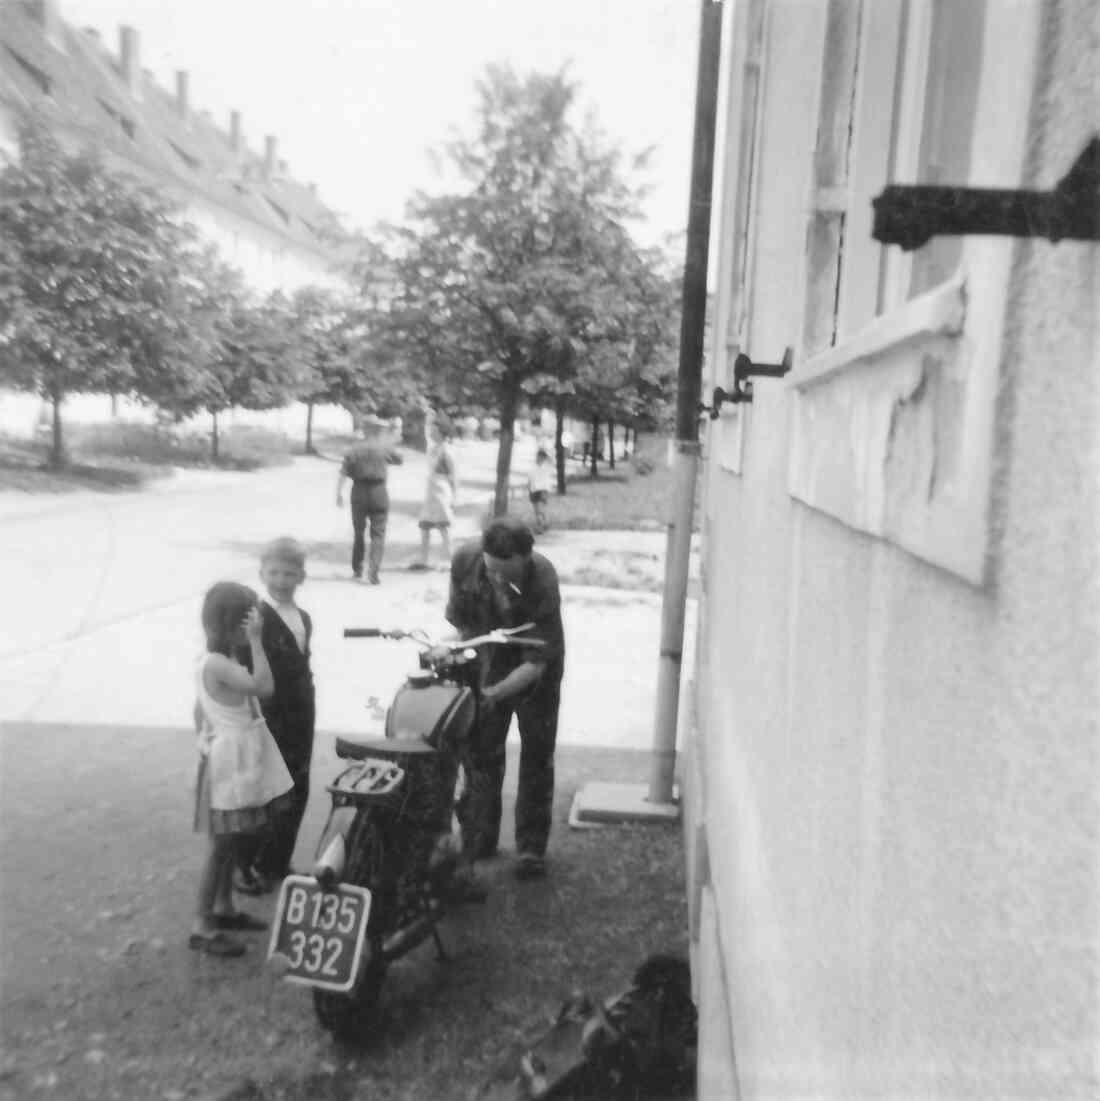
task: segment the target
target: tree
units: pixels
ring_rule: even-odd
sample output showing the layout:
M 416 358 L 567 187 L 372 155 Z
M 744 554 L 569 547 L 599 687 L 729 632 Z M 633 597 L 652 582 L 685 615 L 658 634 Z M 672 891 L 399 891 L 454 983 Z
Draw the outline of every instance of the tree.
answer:
M 166 346 L 176 322 L 170 305 L 183 255 L 194 236 L 173 207 L 149 188 L 107 170 L 94 151 L 66 153 L 39 120 L 28 115 L 20 121 L 18 136 L 19 159 L 5 166 L 0 175 L 0 336 L 3 346 L 0 367 L 5 383 L 37 392 L 53 406 L 52 464 L 65 462 L 61 409 L 65 395 L 76 391 L 129 392 L 135 383 L 135 358 L 148 346 Z
M 212 416 L 212 458 L 219 459 L 218 414 L 231 407 L 259 410 L 279 408 L 291 401 L 302 389 L 305 379 L 302 368 L 295 355 L 291 326 L 291 304 L 278 290 L 259 302 L 242 295 L 217 322 L 216 331 L 217 337 L 209 364 L 210 384 L 203 406 Z
M 350 304 L 345 297 L 325 288 L 306 286 L 296 291 L 291 298 L 294 348 L 304 379 L 300 398 L 307 406 L 305 453 L 315 454 L 312 436 L 313 409 L 316 404 L 336 404 L 353 410 L 362 403 L 366 392 L 362 351 L 370 335 L 353 315 Z
M 305 378 L 294 343 L 291 303 L 278 291 L 259 301 L 249 294 L 240 271 L 222 261 L 213 246 L 187 253 L 176 289 L 174 327 L 165 331 L 172 339 L 148 343 L 136 357 L 135 390 L 141 397 L 180 419 L 203 411 L 211 416 L 211 459 L 220 460 L 219 414 L 230 408 L 269 409 L 287 404 L 302 389 Z
M 450 144 L 443 155 L 466 188 L 439 196 L 417 195 L 409 205 L 407 228 L 397 231 L 392 262 L 395 278 L 390 325 L 430 377 L 432 390 L 450 401 L 494 409 L 501 425 L 493 511 L 505 512 L 516 415 L 523 400 L 537 396 L 571 394 L 577 369 L 591 346 L 607 339 L 606 311 L 613 310 L 623 250 L 635 250 L 624 224 L 636 213 L 639 188 L 625 177 L 621 154 L 591 125 L 581 130 L 570 121 L 577 90 L 564 74 L 519 76 L 507 68 L 491 67 L 478 86 L 479 100 L 474 134 Z

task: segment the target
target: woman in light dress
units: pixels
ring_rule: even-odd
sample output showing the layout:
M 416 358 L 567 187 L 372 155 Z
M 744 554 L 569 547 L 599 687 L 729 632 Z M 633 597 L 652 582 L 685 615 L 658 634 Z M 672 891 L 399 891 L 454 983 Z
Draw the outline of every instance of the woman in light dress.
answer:
M 440 533 L 445 563 L 449 565 L 451 557 L 450 529 L 454 519 L 454 506 L 457 488 L 455 460 L 449 442 L 451 435 L 450 424 L 437 417 L 430 428 L 431 444 L 428 453 L 428 477 L 419 523 L 421 534 L 420 558 L 410 567 L 417 570 L 428 570 L 429 564 L 431 531 L 435 529 Z

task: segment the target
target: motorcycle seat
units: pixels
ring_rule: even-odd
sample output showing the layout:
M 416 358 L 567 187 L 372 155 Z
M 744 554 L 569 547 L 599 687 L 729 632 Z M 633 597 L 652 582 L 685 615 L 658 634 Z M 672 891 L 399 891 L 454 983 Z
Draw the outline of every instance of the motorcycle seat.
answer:
M 376 736 L 345 734 L 336 737 L 335 746 L 337 756 L 344 759 L 359 760 L 373 756 L 397 758 L 410 755 L 434 754 L 439 752 L 422 739 L 405 739 L 381 738 Z

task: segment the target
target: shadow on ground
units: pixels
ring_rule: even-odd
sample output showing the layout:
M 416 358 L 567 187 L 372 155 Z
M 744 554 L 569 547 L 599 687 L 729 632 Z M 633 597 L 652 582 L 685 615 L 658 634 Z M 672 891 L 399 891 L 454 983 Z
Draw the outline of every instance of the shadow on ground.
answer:
M 559 750 L 550 876 L 543 882 L 518 883 L 511 875 L 511 815 L 517 760 L 509 754 L 503 855 L 485 867 L 493 888 L 488 901 L 447 918 L 443 932 L 454 962 L 436 964 L 429 943 L 393 967 L 384 996 L 383 1027 L 366 1053 L 342 1050 L 315 1024 L 309 993 L 274 979 L 264 968 L 262 935 L 241 960 L 223 961 L 197 955 L 185 946 L 202 845 L 190 832 L 194 742 L 189 730 L 10 723 L 0 730 L 4 767 L 0 777 L 0 924 L 2 1055 L 0 1098 L 16 1101 L 40 1090 L 88 1101 L 232 1097 L 287 1101 L 466 1097 L 532 1038 L 575 986 L 607 996 L 625 988 L 636 965 L 652 951 L 685 953 L 687 932 L 680 830 L 674 826 L 617 826 L 574 832 L 565 824 L 572 795 L 588 779 L 643 781 L 649 766 L 646 753 L 569 747 Z M 325 811 L 324 776 L 315 771 L 313 796 L 298 857 L 307 859 Z M 271 898 L 251 907 L 269 918 Z

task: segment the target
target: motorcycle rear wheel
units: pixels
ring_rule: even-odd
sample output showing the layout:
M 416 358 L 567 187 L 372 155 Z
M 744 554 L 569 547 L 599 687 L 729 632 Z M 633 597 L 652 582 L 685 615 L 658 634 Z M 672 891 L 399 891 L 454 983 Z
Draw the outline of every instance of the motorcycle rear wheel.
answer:
M 320 1024 L 341 1042 L 351 1045 L 361 1045 L 367 1042 L 377 1018 L 376 1012 L 387 967 L 381 956 L 382 939 L 391 921 L 392 892 L 385 889 L 385 847 L 380 828 L 369 809 L 361 809 L 352 823 L 347 842 L 348 862 L 344 878 L 345 882 L 372 889 L 372 900 L 368 929 L 366 951 L 369 955 L 356 986 L 348 995 L 314 989 L 313 998 L 315 1013 Z

